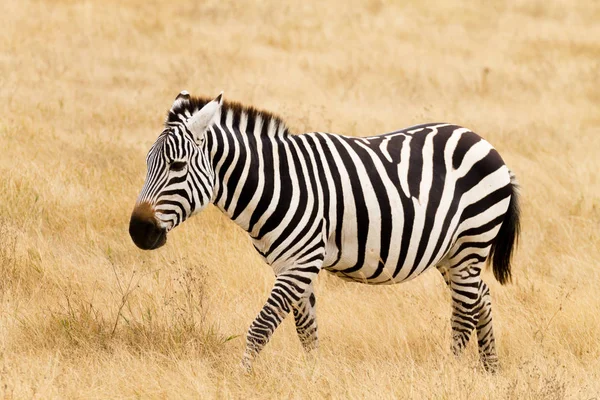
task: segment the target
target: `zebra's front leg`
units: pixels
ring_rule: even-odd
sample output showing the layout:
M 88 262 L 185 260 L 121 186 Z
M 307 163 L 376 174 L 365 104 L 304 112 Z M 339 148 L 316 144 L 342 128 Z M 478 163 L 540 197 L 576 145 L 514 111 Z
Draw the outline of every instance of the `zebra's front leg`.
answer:
M 439 271 L 443 278 L 448 288 L 450 288 L 450 273 L 448 265 L 444 264 L 441 264 L 436 266 L 437 270 Z
M 314 293 L 313 286 L 311 283 L 300 299 L 293 307 L 293 312 L 295 320 L 296 328 L 299 338 L 306 352 L 310 352 L 318 347 L 318 333 L 317 328 L 316 313 L 315 309 L 316 299 Z
M 270 339 L 275 330 L 291 310 L 293 305 L 297 304 L 311 285 L 313 280 L 318 274 L 320 267 L 308 266 L 300 266 L 291 269 L 277 276 L 274 286 L 266 303 L 250 327 L 247 335 L 246 348 L 242 361 L 242 367 L 247 372 L 252 371 L 252 362 L 264 347 Z

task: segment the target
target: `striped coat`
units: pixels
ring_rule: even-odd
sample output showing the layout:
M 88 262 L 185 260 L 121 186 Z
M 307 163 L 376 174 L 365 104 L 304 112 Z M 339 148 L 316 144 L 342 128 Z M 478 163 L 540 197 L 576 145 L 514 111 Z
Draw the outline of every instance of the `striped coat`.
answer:
M 192 97 L 183 91 L 177 98 L 168 115 L 164 130 L 148 154 L 148 175 L 130 221 L 130 235 L 139 248 L 152 249 L 163 245 L 170 230 L 212 203 L 248 232 L 255 247 L 275 272 L 276 281 L 267 302 L 249 329 L 243 365 L 247 369 L 286 315 L 293 310 L 300 339 L 308 351 L 318 344 L 313 282 L 319 272 L 325 270 L 347 280 L 371 284 L 399 283 L 414 278 L 433 266 L 440 270 L 452 292 L 453 352 L 460 353 L 474 328 L 477 332 L 482 362 L 492 371 L 498 366 L 492 327 L 489 290 L 480 277 L 480 271 L 489 259 L 501 284 L 510 279 L 510 257 L 518 235 L 519 215 L 515 180 L 499 154 L 488 142 L 466 128 L 449 124 L 425 124 L 382 135 L 362 138 L 315 132 L 297 135 L 290 134 L 283 121 L 269 113 L 235 103 L 223 103 L 221 96 L 214 100 Z

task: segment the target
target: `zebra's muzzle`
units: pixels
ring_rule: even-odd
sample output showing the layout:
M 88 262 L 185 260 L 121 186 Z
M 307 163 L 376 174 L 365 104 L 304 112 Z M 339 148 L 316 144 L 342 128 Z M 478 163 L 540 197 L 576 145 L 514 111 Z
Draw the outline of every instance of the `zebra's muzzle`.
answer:
M 167 233 L 166 229 L 160 226 L 154 215 L 154 213 L 150 205 L 144 203 L 136 206 L 131 216 L 129 230 L 130 235 L 133 241 L 140 249 L 147 250 L 157 249 L 165 244 L 167 239 Z

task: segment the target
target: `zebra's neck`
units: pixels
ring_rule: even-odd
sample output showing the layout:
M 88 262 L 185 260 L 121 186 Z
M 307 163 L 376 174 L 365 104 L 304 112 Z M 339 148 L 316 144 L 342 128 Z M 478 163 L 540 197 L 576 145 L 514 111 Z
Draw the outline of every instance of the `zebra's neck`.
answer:
M 224 108 L 219 123 L 214 125 L 210 133 L 208 146 L 215 179 L 213 202 L 220 210 L 254 237 L 260 237 L 267 221 L 260 217 L 266 214 L 273 217 L 269 223 L 274 224 L 278 223 L 277 218 L 281 213 L 266 211 L 278 206 L 276 201 L 292 189 L 281 182 L 282 169 L 289 168 L 289 163 L 281 160 L 281 156 L 289 144 L 291 136 L 282 120 L 267 113 L 246 109 Z

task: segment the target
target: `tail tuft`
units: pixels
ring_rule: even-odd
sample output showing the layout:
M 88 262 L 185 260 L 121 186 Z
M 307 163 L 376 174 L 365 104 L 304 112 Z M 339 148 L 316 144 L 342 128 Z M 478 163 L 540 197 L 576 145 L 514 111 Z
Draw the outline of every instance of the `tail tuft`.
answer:
M 520 233 L 520 215 L 518 187 L 515 177 L 511 172 L 511 194 L 509 206 L 499 231 L 494 242 L 491 247 L 489 259 L 492 261 L 494 277 L 502 284 L 512 281 L 511 270 L 511 260 L 513 252 L 516 247 Z

